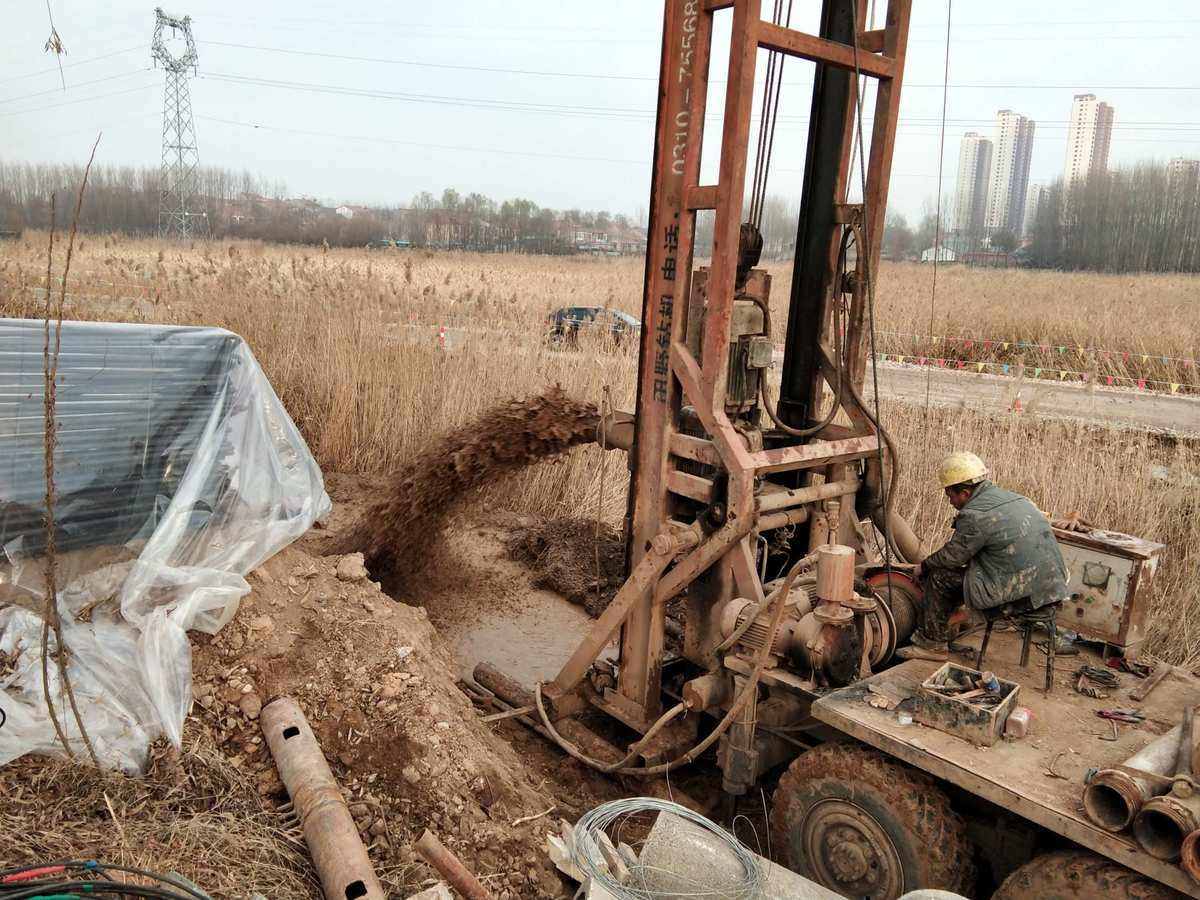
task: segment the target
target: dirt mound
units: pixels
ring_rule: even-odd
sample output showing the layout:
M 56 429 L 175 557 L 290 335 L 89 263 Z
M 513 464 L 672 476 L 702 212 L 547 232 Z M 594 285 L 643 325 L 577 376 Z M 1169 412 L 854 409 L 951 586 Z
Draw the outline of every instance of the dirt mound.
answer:
M 597 535 L 597 522 L 578 518 L 560 517 L 553 519 L 524 524 L 513 530 L 506 544 L 511 558 L 527 565 L 532 571 L 532 587 L 556 591 L 573 603 L 583 606 L 594 617 L 599 615 L 607 606 L 624 581 L 624 542 L 619 530 L 602 522 Z
M 510 747 L 481 722 L 469 700 L 455 686 L 454 666 L 422 609 L 395 602 L 368 578 L 361 556 L 314 557 L 293 546 L 267 562 L 249 578 L 253 588 L 235 619 L 214 638 L 199 636 L 194 642 L 194 709 L 200 730 L 228 756 L 233 766 L 248 775 L 268 804 L 280 804 L 286 797 L 258 727 L 258 711 L 274 696 L 289 694 L 300 702 L 345 793 L 378 871 L 394 897 L 412 892 L 433 875 L 412 853 L 411 843 L 428 826 L 499 896 L 554 896 L 562 885 L 544 857 L 544 819 L 514 826 L 516 820 L 545 811 L 553 803 L 532 787 L 530 777 Z
M 383 499 L 373 504 L 337 548 L 343 552 L 362 551 L 375 577 L 403 579 L 421 569 L 431 546 L 436 542 L 448 517 L 458 508 L 467 493 L 534 463 L 560 454 L 571 447 L 594 439 L 599 413 L 593 404 L 574 401 L 557 387 L 542 395 L 522 400 L 510 400 L 493 407 L 469 423 L 444 435 L 393 476 L 391 483 L 383 489 Z

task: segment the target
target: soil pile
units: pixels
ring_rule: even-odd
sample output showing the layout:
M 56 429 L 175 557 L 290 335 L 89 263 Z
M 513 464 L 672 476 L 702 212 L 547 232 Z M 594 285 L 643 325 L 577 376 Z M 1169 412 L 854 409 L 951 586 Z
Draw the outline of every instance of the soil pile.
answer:
M 572 447 L 594 440 L 599 417 L 596 405 L 571 400 L 561 389 L 556 387 L 537 397 L 503 402 L 480 415 L 477 419 L 444 435 L 394 475 L 381 500 L 372 505 L 339 547 L 343 552 L 363 551 L 370 571 L 378 578 L 402 578 L 420 570 L 430 547 L 437 541 L 446 521 L 471 490 L 490 484 L 535 462 L 553 457 Z
M 314 729 L 389 897 L 407 897 L 437 877 L 412 851 L 412 843 L 428 827 L 461 858 L 498 899 L 562 896 L 564 885 L 543 851 L 546 831 L 565 809 L 549 796 L 545 771 L 536 776 L 458 690 L 454 662 L 422 609 L 394 601 L 370 579 L 360 554 L 320 557 L 295 544 L 263 564 L 248 577 L 252 588 L 233 620 L 215 636 L 193 633 L 193 708 L 185 726 L 183 754 L 156 745 L 148 775 L 136 779 L 55 760 L 24 758 L 0 769 L 0 861 L 97 857 L 116 863 L 180 872 L 216 896 L 243 900 L 253 893 L 281 900 L 321 896 L 289 799 L 261 735 L 259 719 L 262 707 L 277 695 L 295 696 Z
M 624 581 L 624 542 L 620 531 L 609 524 L 601 523 L 598 535 L 596 522 L 578 518 L 561 517 L 542 521 L 527 522 L 514 529 L 507 540 L 507 549 L 511 558 L 528 566 L 532 571 L 531 585 L 536 588 L 555 591 L 573 603 L 584 607 L 591 616 L 596 617 L 605 609 Z
M 395 602 L 369 579 L 361 554 L 315 558 L 294 545 L 267 562 L 249 578 L 254 589 L 235 619 L 215 637 L 194 638 L 194 711 L 204 737 L 222 750 L 235 768 L 247 774 L 267 804 L 278 806 L 287 798 L 257 724 L 262 706 L 274 696 L 288 694 L 299 701 L 344 792 L 378 872 L 394 897 L 413 892 L 434 875 L 411 851 L 411 843 L 428 827 L 499 897 L 554 896 L 562 889 L 543 852 L 546 818 L 512 824 L 545 811 L 554 804 L 531 785 L 531 777 L 510 746 L 492 732 L 457 686 L 453 663 L 422 609 Z

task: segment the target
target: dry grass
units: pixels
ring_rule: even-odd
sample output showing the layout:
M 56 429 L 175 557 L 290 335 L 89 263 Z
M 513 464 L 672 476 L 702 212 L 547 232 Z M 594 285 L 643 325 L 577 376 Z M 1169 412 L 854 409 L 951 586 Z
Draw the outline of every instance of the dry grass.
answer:
M 134 778 L 79 764 L 30 757 L 0 768 L 0 786 L 5 800 L 0 806 L 0 860 L 10 864 L 18 861 L 96 858 L 107 863 L 166 873 L 174 870 L 218 897 L 246 897 L 256 891 L 270 897 L 310 897 L 320 895 L 302 840 L 284 821 L 261 805 L 256 785 L 211 746 L 187 748 L 180 758 L 160 745 L 146 777 Z
M 336 251 L 245 243 L 174 245 L 102 235 L 82 241 L 68 294 L 68 317 L 220 324 L 246 337 L 326 470 L 366 472 L 397 469 L 443 430 L 464 424 L 495 402 L 560 384 L 577 398 L 598 403 L 607 384 L 618 407 L 632 404 L 635 361 L 629 353 L 553 352 L 541 347 L 542 317 L 555 306 L 606 304 L 636 313 L 640 305 L 642 262 L 631 260 Z M 889 405 L 885 418 L 907 453 L 899 507 L 933 541 L 945 535 L 950 510 L 931 487 L 933 461 L 950 448 L 974 448 L 991 463 L 1001 482 L 1033 497 L 1043 508 L 1060 513 L 1078 511 L 1091 521 L 1167 543 L 1170 549 L 1158 579 L 1150 649 L 1174 661 L 1200 661 L 1200 494 L 1196 488 L 1165 489 L 1149 477 L 1151 464 L 1200 474 L 1200 447 L 1139 434 L 943 410 L 931 412 Z M 1200 279 L 1183 276 L 1113 276 L 972 270 L 950 267 L 939 272 L 937 332 L 1192 357 L 1200 348 Z M 623 512 L 624 459 L 583 447 L 559 463 L 540 465 L 487 494 L 490 502 L 541 514 L 592 514 L 605 468 L 605 514 L 613 521 Z M 880 272 L 879 326 L 882 330 L 923 333 L 929 328 L 928 267 L 892 265 Z M 26 315 L 36 308 L 41 235 L 0 247 L 0 313 Z M 781 315 L 789 284 L 778 272 L 772 291 Z M 437 326 L 450 327 L 452 354 L 438 351 Z

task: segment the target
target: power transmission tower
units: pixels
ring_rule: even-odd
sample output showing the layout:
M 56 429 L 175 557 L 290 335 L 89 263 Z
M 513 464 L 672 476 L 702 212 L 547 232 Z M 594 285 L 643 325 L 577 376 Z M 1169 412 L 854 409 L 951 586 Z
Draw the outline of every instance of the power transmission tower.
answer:
M 207 214 L 198 208 L 198 154 L 188 82 L 189 77 L 195 73 L 198 56 L 192 33 L 190 16 L 178 17 L 166 13 L 160 8 L 155 8 L 156 20 L 151 50 L 156 64 L 161 63 L 166 74 L 162 134 L 162 159 L 160 179 L 159 237 L 185 239 L 199 235 L 208 235 Z M 169 28 L 172 38 L 181 38 L 185 45 L 184 52 L 177 56 L 168 48 L 164 31 Z

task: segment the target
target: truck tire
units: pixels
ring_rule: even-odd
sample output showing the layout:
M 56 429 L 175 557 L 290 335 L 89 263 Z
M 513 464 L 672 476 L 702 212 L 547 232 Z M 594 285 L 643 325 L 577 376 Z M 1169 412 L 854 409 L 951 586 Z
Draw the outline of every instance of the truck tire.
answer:
M 972 849 L 960 817 L 952 811 L 948 798 L 929 776 L 861 745 L 829 743 L 803 753 L 793 761 L 774 793 L 772 815 L 772 840 L 781 864 L 847 897 L 891 900 L 920 887 L 965 892 L 973 885 Z
M 1013 871 L 992 896 L 992 900 L 1022 900 L 1035 897 L 1041 900 L 1175 900 L 1182 897 L 1178 892 L 1130 869 L 1092 852 L 1070 849 L 1043 854 Z

